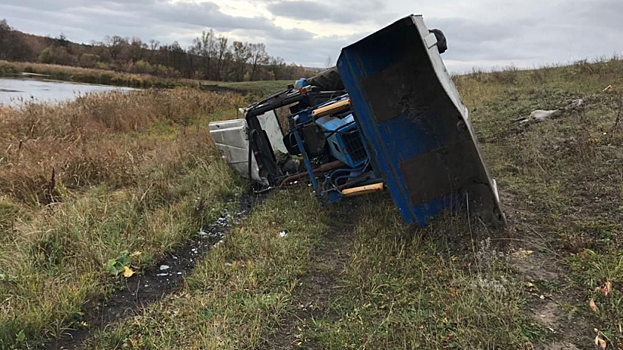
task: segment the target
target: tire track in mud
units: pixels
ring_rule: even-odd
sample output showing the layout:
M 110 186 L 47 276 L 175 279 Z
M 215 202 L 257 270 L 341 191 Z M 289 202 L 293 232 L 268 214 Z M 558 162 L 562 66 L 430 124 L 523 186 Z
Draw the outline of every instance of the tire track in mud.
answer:
M 177 290 L 184 280 L 209 249 L 215 245 L 220 244 L 232 227 L 243 218 L 249 215 L 256 204 L 262 201 L 264 197 L 259 197 L 245 193 L 241 198 L 238 210 L 232 214 L 227 211 L 213 223 L 203 228 L 186 243 L 172 251 L 165 254 L 164 258 L 126 280 L 126 288 L 117 290 L 103 300 L 99 300 L 93 305 L 86 305 L 82 321 L 87 323 L 88 328 L 81 328 L 68 331 L 58 339 L 49 341 L 39 348 L 43 350 L 79 349 L 87 339 L 110 323 L 126 319 L 140 312 L 145 308 Z

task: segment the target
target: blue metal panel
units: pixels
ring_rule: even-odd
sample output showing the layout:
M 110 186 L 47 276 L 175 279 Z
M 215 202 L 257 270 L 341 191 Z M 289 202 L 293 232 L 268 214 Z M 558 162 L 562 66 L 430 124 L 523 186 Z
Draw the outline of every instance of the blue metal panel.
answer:
M 463 200 L 464 193 L 472 194 L 496 215 L 501 215 L 498 200 L 482 159 L 463 106 L 454 96 L 459 96 L 444 69 L 436 50 L 431 54 L 423 36 L 429 34 L 420 18 L 412 16 L 404 18 L 358 42 L 343 49 L 338 62 L 338 67 L 354 108 L 357 124 L 364 137 L 372 165 L 378 176 L 383 177 L 396 205 L 407 223 L 426 224 L 428 218 Z M 440 68 L 445 76 L 439 73 Z

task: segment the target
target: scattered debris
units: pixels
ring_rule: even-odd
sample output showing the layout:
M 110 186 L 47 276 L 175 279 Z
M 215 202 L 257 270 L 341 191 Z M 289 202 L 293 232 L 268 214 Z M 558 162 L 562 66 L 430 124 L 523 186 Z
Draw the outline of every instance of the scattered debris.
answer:
M 209 233 L 205 238 L 198 233 L 185 244 L 166 255 L 156 264 L 149 266 L 142 266 L 140 274 L 135 273 L 136 283 L 128 283 L 126 288 L 116 290 L 105 300 L 101 300 L 87 306 L 84 311 L 83 320 L 88 323 L 89 328 L 78 328 L 67 331 L 62 337 L 49 341 L 40 348 L 45 349 L 75 349 L 97 330 L 102 328 L 111 322 L 122 320 L 135 315 L 137 311 L 171 293 L 180 283 L 185 275 L 191 271 L 201 256 L 217 242 L 221 242 L 234 224 L 251 211 L 254 205 L 263 199 L 261 197 L 243 195 L 236 210 L 223 215 L 226 219 L 221 219 L 203 228 L 204 232 Z M 124 266 L 130 267 L 130 256 L 137 256 L 136 252 L 131 254 L 125 251 L 117 258 L 112 260 L 112 264 L 119 261 Z M 169 266 L 165 271 L 159 268 L 164 265 Z M 119 274 L 123 273 L 123 266 Z
M 590 308 L 596 313 L 600 312 L 593 298 L 590 298 L 589 302 L 588 303 Z
M 608 280 L 607 279 L 603 286 L 599 287 L 596 287 L 595 290 L 596 292 L 600 292 L 606 296 L 608 296 L 611 291 L 611 282 Z
M 595 338 L 594 343 L 595 345 L 600 347 L 601 349 L 605 349 L 607 348 L 607 344 L 606 340 L 602 339 L 598 334 Z
M 607 87 L 603 89 L 603 92 L 607 92 L 613 89 L 612 85 L 608 85 Z
M 287 236 L 287 232 L 286 231 L 282 231 L 279 233 L 280 237 L 285 237 Z
M 160 271 L 165 271 L 169 269 L 171 267 L 168 265 L 161 265 L 159 268 Z
M 539 123 L 547 120 L 556 118 L 562 115 L 562 111 L 558 109 L 554 110 L 536 110 L 532 112 L 528 118 L 522 118 L 518 120 L 520 125 L 525 125 L 530 123 L 535 122 Z
M 584 107 L 585 106 L 585 102 L 584 99 L 580 98 L 572 101 L 567 108 L 568 109 L 580 109 Z
M 555 119 L 561 116 L 565 112 L 582 110 L 585 106 L 585 100 L 581 98 L 572 100 L 567 106 L 558 109 L 548 110 L 539 109 L 535 110 L 527 117 L 522 117 L 516 120 L 520 126 L 526 126 L 532 123 L 540 123 L 551 119 Z

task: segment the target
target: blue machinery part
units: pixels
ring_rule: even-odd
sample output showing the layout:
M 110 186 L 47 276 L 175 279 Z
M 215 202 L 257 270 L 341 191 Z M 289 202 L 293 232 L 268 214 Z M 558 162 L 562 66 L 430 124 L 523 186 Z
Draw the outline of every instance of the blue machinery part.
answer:
M 314 173 L 311 163 L 300 135 L 299 131 L 295 129 L 295 130 L 291 131 L 295 138 L 298 147 L 304 159 L 304 162 L 306 169 L 310 176 L 310 179 L 315 190 L 318 194 L 318 184 L 316 179 Z
M 342 199 L 342 189 L 351 187 L 366 182 L 370 176 L 365 176 L 369 169 L 369 159 L 351 110 L 348 95 L 344 95 L 315 107 L 300 111 L 289 116 L 291 123 L 290 133 L 295 139 L 299 153 L 303 158 L 306 170 L 309 175 L 316 194 L 322 203 L 332 203 Z M 305 129 L 319 130 L 322 135 L 323 148 L 327 151 L 324 157 L 334 158 L 341 166 L 325 173 L 320 183 L 316 178 L 308 148 L 317 149 L 317 145 L 307 145 L 308 140 L 304 140 Z
M 346 117 L 342 118 L 327 116 L 319 118 L 316 122 L 324 131 L 330 152 L 334 157 L 350 167 L 354 168 L 362 164 L 367 161 L 368 157 L 362 141 L 352 113 L 348 113 Z
M 421 16 L 409 16 L 343 49 L 338 61 L 338 68 L 350 97 L 355 112 L 354 117 L 368 149 L 372 166 L 377 176 L 383 178 L 404 220 L 408 223 L 426 224 L 428 218 L 458 203 L 467 203 L 470 210 L 477 210 L 479 214 L 496 223 L 504 224 L 505 220 L 500 207 L 495 182 L 490 178 L 479 149 L 467 112 L 444 66 L 436 46 L 436 37 L 428 31 Z

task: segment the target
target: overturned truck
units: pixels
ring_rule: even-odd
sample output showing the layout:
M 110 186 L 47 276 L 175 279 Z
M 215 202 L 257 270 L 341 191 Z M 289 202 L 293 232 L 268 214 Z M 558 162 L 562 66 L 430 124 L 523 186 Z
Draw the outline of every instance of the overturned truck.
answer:
M 248 107 L 243 119 L 210 123 L 211 134 L 229 164 L 254 182 L 257 190 L 266 190 L 282 186 L 300 179 L 309 179 L 319 200 L 326 204 L 350 197 L 388 189 L 405 222 L 422 225 L 442 210 L 464 208 L 497 225 L 505 223 L 495 182 L 489 175 L 466 109 L 439 55 L 447 48 L 445 38 L 439 30 L 428 30 L 421 16 L 408 16 L 343 49 L 336 67 L 309 79 L 302 79 L 286 89 Z

